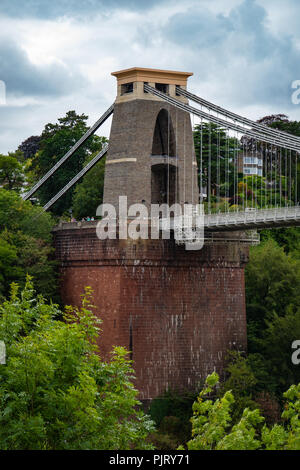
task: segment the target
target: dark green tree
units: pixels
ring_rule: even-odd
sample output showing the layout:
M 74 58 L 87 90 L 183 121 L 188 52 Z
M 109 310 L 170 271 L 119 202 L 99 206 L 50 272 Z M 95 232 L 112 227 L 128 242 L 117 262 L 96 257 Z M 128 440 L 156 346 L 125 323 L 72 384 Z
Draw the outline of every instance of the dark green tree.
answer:
M 41 136 L 31 136 L 21 143 L 18 148 L 23 154 L 25 160 L 33 158 L 40 147 Z
M 105 164 L 105 158 L 104 158 L 99 162 L 83 177 L 82 182 L 77 185 L 74 191 L 72 204 L 73 214 L 77 219 L 88 216 L 95 216 L 97 207 L 102 203 L 103 199 Z M 86 163 L 87 164 L 92 157 L 91 155 Z
M 0 155 L 0 182 L 1 186 L 5 189 L 12 190 L 20 190 L 21 187 L 25 180 L 22 166 L 16 157 L 16 154 L 11 153 L 7 155 Z
M 275 390 L 278 397 L 288 387 L 292 384 L 300 382 L 300 369 L 299 364 L 294 364 L 292 360 L 292 355 L 294 351 L 292 347 L 293 342 L 300 339 L 300 306 L 296 311 L 290 306 L 285 315 L 281 316 L 274 314 L 271 319 L 267 322 L 267 328 L 264 330 L 262 338 L 258 342 L 259 347 L 269 369 L 276 386 Z
M 213 123 L 202 123 L 194 127 L 194 143 L 196 156 L 198 165 L 199 177 L 199 185 L 206 188 L 210 178 L 211 184 L 211 197 L 213 202 L 215 196 L 231 198 L 235 193 L 235 184 L 237 159 L 240 148 L 240 142 L 236 138 L 229 135 L 228 130 L 220 127 Z
M 31 168 L 35 175 L 35 183 L 65 155 L 80 138 L 85 134 L 88 129 L 86 122 L 89 117 L 83 114 L 79 115 L 74 111 L 68 111 L 65 117 L 58 119 L 58 123 L 54 124 L 50 123 L 46 125 L 42 133 L 38 151 L 33 159 Z M 39 190 L 37 194 L 40 202 L 43 205 L 47 202 L 61 189 L 81 170 L 89 156 L 102 148 L 102 144 L 106 139 L 95 135 L 90 137 L 86 143 L 78 149 L 72 157 L 65 162 L 62 166 Z M 61 215 L 72 207 L 73 186 L 50 210 L 57 215 Z
M 300 307 L 300 262 L 284 252 L 283 248 L 277 245 L 274 240 L 270 239 L 251 249 L 250 260 L 246 268 L 246 292 L 247 314 L 249 329 L 250 350 L 252 346 L 252 339 L 258 338 L 266 327 L 266 320 L 270 320 L 274 314 L 284 316 L 288 307 L 295 311 Z
M 53 248 L 51 244 L 52 239 L 51 232 L 55 222 L 51 215 L 43 211 L 41 207 L 32 205 L 30 201 L 23 201 L 19 195 L 13 191 L 7 191 L 0 188 L 0 298 L 7 297 L 9 290 L 9 285 L 12 281 L 16 281 L 22 285 L 24 285 L 27 273 L 35 277 L 37 291 L 50 299 L 58 300 L 57 289 L 57 264 L 53 258 Z

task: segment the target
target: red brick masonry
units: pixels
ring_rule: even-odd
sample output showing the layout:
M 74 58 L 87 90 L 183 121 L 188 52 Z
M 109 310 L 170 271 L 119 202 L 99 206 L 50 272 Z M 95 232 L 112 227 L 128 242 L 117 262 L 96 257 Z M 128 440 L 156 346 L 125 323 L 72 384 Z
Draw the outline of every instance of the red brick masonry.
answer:
M 142 240 L 136 241 L 98 240 L 93 222 L 85 224 L 64 224 L 53 231 L 57 258 L 61 264 L 61 292 L 64 303 L 78 305 L 85 286 L 91 286 L 94 291 L 94 302 L 97 307 L 97 314 L 103 321 L 99 344 L 102 356 L 107 358 L 113 345 L 122 345 L 131 350 L 137 379 L 136 383 L 141 399 L 153 398 L 169 387 L 179 389 L 192 389 L 214 370 L 222 374 L 226 354 L 229 349 L 246 350 L 246 324 L 244 278 L 244 266 L 248 258 L 248 245 L 240 241 L 241 233 L 227 235 L 227 240 L 206 244 L 201 251 L 185 251 L 184 246 L 177 246 L 173 240 Z M 231 243 L 228 238 L 238 237 Z

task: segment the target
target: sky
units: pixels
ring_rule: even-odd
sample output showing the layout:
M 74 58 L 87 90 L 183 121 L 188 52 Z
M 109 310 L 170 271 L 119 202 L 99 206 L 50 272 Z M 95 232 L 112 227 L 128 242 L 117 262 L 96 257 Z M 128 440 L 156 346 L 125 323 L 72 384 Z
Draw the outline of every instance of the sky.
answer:
M 14 152 L 23 140 L 32 135 L 39 135 L 48 122 L 55 122 L 69 110 L 88 115 L 91 126 L 113 102 L 116 94 L 116 82 L 111 72 L 131 67 L 144 67 L 185 71 L 195 73 L 189 80 L 189 89 L 200 96 L 230 110 L 256 120 L 268 114 L 285 113 L 292 119 L 300 120 L 300 104 L 292 104 L 292 83 L 300 78 L 300 0 L 146 0 L 0 0 L 0 153 Z M 109 135 L 110 121 L 98 131 L 99 135 Z

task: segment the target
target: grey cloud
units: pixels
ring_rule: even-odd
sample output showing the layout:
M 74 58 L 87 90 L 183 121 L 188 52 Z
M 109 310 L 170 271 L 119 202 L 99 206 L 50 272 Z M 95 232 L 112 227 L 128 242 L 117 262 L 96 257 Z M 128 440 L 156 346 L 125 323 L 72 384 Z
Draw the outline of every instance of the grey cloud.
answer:
M 239 6 L 232 9 L 227 16 L 212 14 L 209 10 L 200 9 L 187 11 L 183 14 L 172 16 L 161 34 L 165 39 L 185 48 L 191 65 L 194 61 L 194 69 L 206 81 L 225 83 L 226 88 L 237 104 L 250 104 L 254 102 L 291 107 L 291 93 L 290 86 L 292 81 L 299 78 L 299 71 L 300 53 L 295 44 L 294 38 L 288 34 L 278 36 L 273 34 L 268 27 L 268 16 L 267 11 L 253 0 L 244 0 Z
M 180 45 L 189 46 L 199 48 L 210 46 L 217 43 L 220 43 L 224 38 L 232 29 L 230 22 L 222 15 L 215 15 L 208 10 L 204 9 L 198 10 L 191 9 L 186 12 L 174 15 L 169 21 L 164 30 L 164 34 L 168 39 L 178 43 Z
M 98 11 L 100 13 L 109 11 L 118 8 L 123 8 L 127 10 L 139 10 L 148 9 L 157 4 L 162 2 L 158 0 L 82 0 L 54 0 L 50 1 L 46 0 L 1 0 L 0 7 L 0 11 L 6 15 L 14 17 L 26 17 L 49 18 L 54 18 L 67 15 L 68 16 L 88 16 Z
M 66 68 L 58 63 L 39 67 L 30 62 L 26 54 L 19 46 L 12 42 L 7 42 L 0 45 L 0 79 L 5 82 L 8 94 L 12 94 L 16 96 L 58 96 L 71 93 L 69 92 L 84 85 L 85 81 L 83 77 L 78 74 L 73 74 Z

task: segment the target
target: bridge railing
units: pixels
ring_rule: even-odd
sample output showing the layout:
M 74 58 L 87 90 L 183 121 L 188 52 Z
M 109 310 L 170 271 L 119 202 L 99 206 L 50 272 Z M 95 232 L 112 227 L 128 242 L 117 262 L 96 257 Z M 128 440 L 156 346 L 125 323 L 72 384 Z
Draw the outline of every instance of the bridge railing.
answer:
M 204 222 L 205 227 L 242 225 L 243 224 L 248 225 L 252 224 L 254 226 L 257 224 L 272 222 L 289 221 L 300 221 L 300 206 L 295 206 L 291 207 L 282 207 L 266 209 L 261 209 L 239 212 L 233 212 L 210 214 L 205 215 Z

